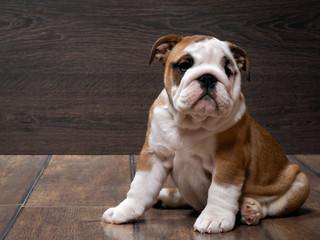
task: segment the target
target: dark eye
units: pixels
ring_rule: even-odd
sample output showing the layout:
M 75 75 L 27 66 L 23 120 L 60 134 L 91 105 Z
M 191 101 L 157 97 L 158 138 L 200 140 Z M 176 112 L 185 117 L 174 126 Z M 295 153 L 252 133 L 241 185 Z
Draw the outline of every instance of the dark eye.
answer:
M 226 60 L 224 67 L 225 72 L 228 78 L 231 76 L 232 72 L 230 68 L 230 61 L 228 60 Z
M 177 63 L 172 65 L 173 67 L 174 68 L 179 70 L 180 72 L 184 74 L 187 70 L 193 66 L 194 62 L 193 57 L 191 55 L 187 55 L 185 60 L 184 58 L 183 61 Z
M 179 64 L 178 63 L 178 67 L 181 72 L 184 73 L 193 65 L 189 63 L 191 62 L 183 62 Z

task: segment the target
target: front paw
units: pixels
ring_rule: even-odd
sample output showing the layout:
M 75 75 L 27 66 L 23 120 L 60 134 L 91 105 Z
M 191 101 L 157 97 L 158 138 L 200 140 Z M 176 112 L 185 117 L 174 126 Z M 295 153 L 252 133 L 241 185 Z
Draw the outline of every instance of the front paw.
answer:
M 120 205 L 114 208 L 110 208 L 107 210 L 106 210 L 102 216 L 102 221 L 107 223 L 116 224 L 126 223 L 131 222 L 139 218 L 142 214 L 142 212 L 141 211 L 133 210 L 135 209 L 131 207 L 124 204 L 120 204 Z
M 207 211 L 203 211 L 197 219 L 194 225 L 194 231 L 197 231 L 201 233 L 219 233 L 231 231 L 234 227 L 235 223 L 235 215 L 229 212 L 223 213 L 211 213 Z

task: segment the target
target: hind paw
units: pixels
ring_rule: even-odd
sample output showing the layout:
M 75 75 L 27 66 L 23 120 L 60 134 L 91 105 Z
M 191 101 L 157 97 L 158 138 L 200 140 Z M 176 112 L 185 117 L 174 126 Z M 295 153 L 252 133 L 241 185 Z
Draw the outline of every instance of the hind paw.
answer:
M 155 206 L 157 207 L 166 208 L 184 208 L 189 206 L 184 200 L 181 195 L 177 188 L 163 188 L 160 192 L 160 193 L 158 197 L 158 201 Z
M 262 211 L 260 203 L 254 199 L 252 198 L 246 197 L 242 199 L 241 204 L 240 210 L 241 212 L 241 221 L 243 224 L 252 225 L 256 225 L 258 224 L 262 214 Z

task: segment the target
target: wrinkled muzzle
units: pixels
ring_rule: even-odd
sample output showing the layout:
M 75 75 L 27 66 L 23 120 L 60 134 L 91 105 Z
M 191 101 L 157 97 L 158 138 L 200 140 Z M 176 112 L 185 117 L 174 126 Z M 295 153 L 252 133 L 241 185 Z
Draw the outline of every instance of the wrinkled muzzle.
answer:
M 198 115 L 217 116 L 225 114 L 231 106 L 232 102 L 229 91 L 230 87 L 225 75 L 217 68 L 206 66 L 201 68 L 191 69 L 185 75 L 182 79 L 179 86 L 173 87 L 172 96 L 174 107 L 180 112 L 185 114 Z

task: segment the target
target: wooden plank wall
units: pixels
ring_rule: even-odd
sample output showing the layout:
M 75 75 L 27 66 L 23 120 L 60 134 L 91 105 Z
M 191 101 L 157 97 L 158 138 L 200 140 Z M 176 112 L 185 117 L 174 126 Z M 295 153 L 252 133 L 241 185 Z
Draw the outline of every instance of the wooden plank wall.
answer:
M 204 0 L 200 1 L 158 0 L 125 1 L 115 0 L 49 1 L 45 0 L 31 1 L 0 1 L 0 154 L 138 154 L 143 143 L 147 120 L 148 109 L 162 88 L 162 67 L 158 63 L 148 66 L 149 53 L 154 41 L 160 36 L 173 33 L 184 35 L 199 34 L 213 35 L 223 40 L 228 40 L 244 48 L 251 57 L 251 82 L 243 82 L 243 90 L 246 96 L 249 111 L 254 118 L 271 132 L 287 154 L 301 154 L 320 153 L 320 109 L 319 58 L 320 48 L 319 13 L 320 5 L 318 0 L 257 1 L 253 0 Z

